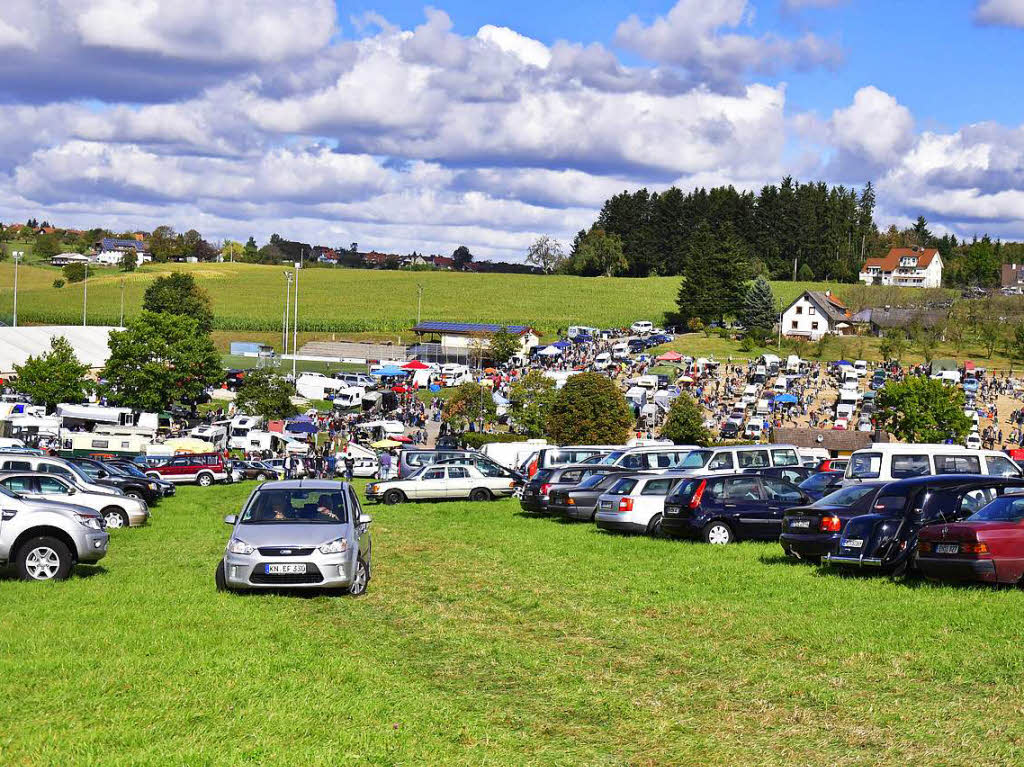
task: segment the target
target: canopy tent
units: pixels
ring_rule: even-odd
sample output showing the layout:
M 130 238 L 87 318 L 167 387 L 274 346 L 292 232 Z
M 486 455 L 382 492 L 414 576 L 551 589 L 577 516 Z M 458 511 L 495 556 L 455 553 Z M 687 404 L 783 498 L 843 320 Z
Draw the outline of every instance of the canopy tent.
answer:
M 402 443 L 392 439 L 383 439 L 376 442 L 371 443 L 371 447 L 378 449 L 387 449 L 396 447 L 400 447 Z
M 171 449 L 175 453 L 202 453 L 215 452 L 216 448 L 212 443 L 202 440 L 194 438 L 177 438 L 167 440 L 163 443 L 163 447 Z
M 412 443 L 413 440 L 409 437 L 402 435 L 393 435 L 390 439 L 397 442 L 405 444 Z
M 683 375 L 677 378 L 676 383 L 684 383 L 688 384 L 693 383 L 693 378 L 687 375 Z
M 401 366 L 401 369 L 406 370 L 418 371 L 423 370 L 428 370 L 430 366 L 422 362 L 415 359 Z
M 572 346 L 571 342 L 564 340 L 560 340 L 550 345 L 563 350 Z
M 669 351 L 660 355 L 656 358 L 658 361 L 677 362 L 683 359 L 683 355 L 677 352 L 673 351 Z
M 303 414 L 294 417 L 288 420 L 289 423 L 312 423 L 313 421 L 312 417 L 307 414 Z
M 405 375 L 407 371 L 393 365 L 389 365 L 372 372 L 371 375 L 381 377 L 392 377 Z
M 391 387 L 391 391 L 397 394 L 403 394 L 408 392 L 409 388 L 403 385 L 398 386 Z
M 791 394 L 786 393 L 778 396 L 774 398 L 774 402 L 780 404 L 794 404 L 798 402 L 797 397 Z
M 290 432 L 296 433 L 315 434 L 318 430 L 317 426 L 311 422 L 305 421 L 294 421 L 286 424 L 285 429 Z
M 550 357 L 557 356 L 562 354 L 562 350 L 554 345 L 549 345 L 543 349 L 538 352 L 539 355 Z
M 494 392 L 492 395 L 492 401 L 497 405 L 506 405 L 510 404 L 510 401 L 498 392 Z

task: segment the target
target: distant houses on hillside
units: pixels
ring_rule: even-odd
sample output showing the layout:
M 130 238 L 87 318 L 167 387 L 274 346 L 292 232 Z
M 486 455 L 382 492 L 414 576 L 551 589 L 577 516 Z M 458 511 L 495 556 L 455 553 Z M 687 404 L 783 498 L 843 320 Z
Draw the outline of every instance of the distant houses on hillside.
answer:
M 859 279 L 867 285 L 877 285 L 909 287 L 937 288 L 941 286 L 943 265 L 941 257 L 937 249 L 915 248 L 892 248 L 885 257 L 867 259 L 859 275 Z

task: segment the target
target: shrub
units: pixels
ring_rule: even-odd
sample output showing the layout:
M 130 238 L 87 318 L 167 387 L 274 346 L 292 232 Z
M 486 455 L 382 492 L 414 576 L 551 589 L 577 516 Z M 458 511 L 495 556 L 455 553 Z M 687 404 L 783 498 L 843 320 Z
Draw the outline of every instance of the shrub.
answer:
M 53 281 L 52 286 L 55 288 L 60 289 L 66 284 L 64 279 L 57 278 Z
M 86 275 L 86 268 L 84 264 L 78 263 L 72 263 L 64 266 L 62 270 L 65 277 L 68 283 L 76 283 L 84 280 Z
M 553 402 L 548 420 L 548 436 L 557 444 L 622 444 L 627 440 L 634 424 L 633 414 L 622 393 L 610 379 L 598 373 L 583 373 L 570 377 Z

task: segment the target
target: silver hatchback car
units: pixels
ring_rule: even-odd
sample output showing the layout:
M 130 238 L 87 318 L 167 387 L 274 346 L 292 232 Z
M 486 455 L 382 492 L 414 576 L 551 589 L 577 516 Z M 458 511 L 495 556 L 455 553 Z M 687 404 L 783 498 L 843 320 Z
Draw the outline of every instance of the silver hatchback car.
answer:
M 240 590 L 305 588 L 345 589 L 352 595 L 364 594 L 371 576 L 371 536 L 369 530 L 371 518 L 363 513 L 351 486 L 345 482 L 322 480 L 269 481 L 255 488 L 239 515 L 228 515 L 224 521 L 234 527 L 224 555 L 216 570 L 217 590 Z

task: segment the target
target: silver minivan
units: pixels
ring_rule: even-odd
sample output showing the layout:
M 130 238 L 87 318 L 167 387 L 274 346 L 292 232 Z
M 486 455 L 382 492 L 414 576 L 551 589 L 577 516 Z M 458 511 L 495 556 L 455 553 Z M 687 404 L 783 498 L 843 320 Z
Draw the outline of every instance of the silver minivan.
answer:
M 740 445 L 692 450 L 675 473 L 685 476 L 738 473 L 750 469 L 759 469 L 773 467 L 801 466 L 801 460 L 796 446 L 783 444 L 768 444 L 764 445 Z

